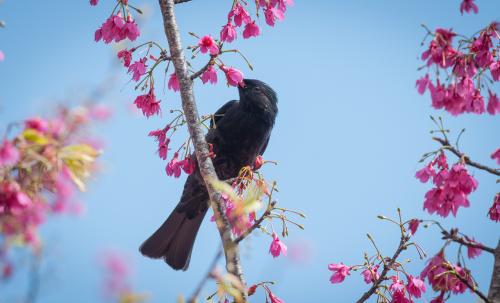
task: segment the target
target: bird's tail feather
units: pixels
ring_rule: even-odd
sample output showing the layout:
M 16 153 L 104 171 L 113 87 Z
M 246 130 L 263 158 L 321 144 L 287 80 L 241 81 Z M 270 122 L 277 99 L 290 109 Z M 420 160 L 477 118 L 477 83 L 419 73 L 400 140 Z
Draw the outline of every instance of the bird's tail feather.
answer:
M 151 258 L 161 258 L 175 270 L 187 270 L 189 263 L 193 246 L 199 229 L 207 210 L 199 213 L 190 219 L 185 213 L 174 210 L 166 220 L 153 235 L 148 238 L 140 247 L 140 252 L 144 255 Z

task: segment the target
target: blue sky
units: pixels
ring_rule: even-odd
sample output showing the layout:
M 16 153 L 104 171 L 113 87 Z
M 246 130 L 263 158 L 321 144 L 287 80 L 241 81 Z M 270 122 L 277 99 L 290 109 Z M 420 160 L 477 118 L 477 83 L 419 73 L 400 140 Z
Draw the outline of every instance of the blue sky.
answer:
M 491 166 L 495 165 L 489 156 L 498 146 L 498 117 L 469 115 L 454 117 L 431 109 L 429 95 L 419 96 L 413 86 L 420 74 L 417 70 L 424 31 L 420 26 L 452 28 L 459 33 L 471 34 L 498 17 L 498 2 L 478 0 L 480 14 L 461 16 L 458 10 L 460 0 L 432 1 L 297 1 L 281 23 L 271 30 L 261 19 L 262 37 L 249 40 L 238 39 L 234 45 L 249 57 L 256 70 L 250 72 L 239 58 L 228 56 L 227 62 L 241 68 L 247 77 L 260 79 L 268 83 L 278 92 L 280 113 L 265 158 L 279 161 L 279 166 L 264 169 L 268 178 L 279 180 L 279 203 L 288 208 L 301 210 L 307 214 L 304 231 L 292 229 L 286 244 L 305 247 L 312 255 L 308 261 L 298 264 L 286 258 L 273 259 L 267 252 L 270 239 L 257 235 L 243 244 L 243 267 L 248 281 L 277 280 L 274 291 L 287 302 L 333 301 L 352 302 L 368 288 L 356 272 L 342 285 L 330 285 L 327 264 L 342 261 L 348 264 L 361 263 L 364 251 L 373 252 L 365 233 L 371 233 L 385 254 L 391 254 L 398 242 L 396 228 L 375 218 L 379 213 L 394 217 L 399 206 L 406 217 L 439 218 L 422 212 L 423 195 L 430 188 L 414 179 L 421 154 L 437 148 L 428 132 L 433 126 L 428 115 L 442 115 L 447 126 L 458 133 L 461 128 L 467 128 L 460 145 L 473 159 Z M 98 7 L 90 7 L 87 1 L 5 1 L 0 6 L 0 18 L 6 21 L 8 27 L 0 31 L 0 48 L 5 52 L 6 60 L 0 64 L 0 129 L 8 122 L 34 115 L 46 115 L 57 102 L 75 103 L 112 73 L 119 73 L 116 89 L 102 100 L 115 109 L 114 119 L 95 130 L 107 144 L 102 158 L 103 170 L 81 198 L 87 205 L 87 214 L 81 218 L 58 218 L 50 222 L 43 231 L 51 267 L 50 277 L 43 281 L 39 302 L 91 302 L 100 300 L 101 273 L 96 264 L 96 255 L 107 248 L 123 251 L 135 265 L 134 285 L 137 290 L 150 293 L 151 302 L 171 302 L 180 294 L 190 294 L 216 252 L 219 240 L 214 224 L 205 219 L 195 245 L 190 268 L 187 272 L 175 272 L 161 262 L 143 258 L 137 251 L 138 246 L 168 215 L 181 193 L 183 181 L 166 177 L 164 164 L 155 154 L 155 144 L 146 133 L 163 125 L 170 115 L 146 119 L 130 113 L 129 107 L 136 95 L 123 70 L 113 67 L 116 63 L 111 46 L 93 42 L 93 33 L 110 13 L 113 2 L 102 0 Z M 460 210 L 457 218 L 449 217 L 441 221 L 448 227 L 456 226 L 489 246 L 494 246 L 499 237 L 498 226 L 487 220 L 485 215 L 498 188 L 494 178 L 480 171 L 471 170 L 481 185 L 471 197 L 472 208 Z M 184 46 L 197 42 L 186 33 L 192 31 L 201 34 L 218 33 L 231 1 L 194 1 L 178 6 L 177 13 Z M 237 97 L 237 90 L 221 83 L 216 86 L 196 87 L 196 96 L 201 113 L 213 112 L 226 101 Z M 157 1 L 147 1 L 151 18 L 144 24 L 140 41 L 155 40 L 166 46 Z M 488 288 L 493 258 L 484 255 L 468 263 L 482 289 Z M 440 246 L 439 234 L 434 230 L 420 230 L 415 239 L 432 255 Z M 12 298 L 26 289 L 26 278 L 21 275 L 9 283 L 0 297 Z M 164 105 L 180 108 L 179 96 L 170 92 L 160 96 Z M 422 265 L 413 251 L 404 255 L 414 260 L 407 268 L 417 274 Z M 452 302 L 471 302 L 472 296 L 453 297 Z M 430 300 L 430 291 L 423 297 Z M 204 61 L 195 61 L 197 67 Z

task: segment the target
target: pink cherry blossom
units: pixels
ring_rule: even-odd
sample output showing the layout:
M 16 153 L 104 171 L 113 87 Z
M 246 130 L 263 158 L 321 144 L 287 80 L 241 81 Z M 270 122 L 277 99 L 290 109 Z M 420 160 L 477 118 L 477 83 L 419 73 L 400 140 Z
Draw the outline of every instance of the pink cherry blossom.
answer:
M 160 143 L 165 142 L 166 138 L 167 138 L 166 135 L 167 133 L 170 129 L 170 125 L 167 125 L 165 128 L 152 131 L 149 132 L 148 136 L 156 137 L 155 138 L 155 140 Z
M 391 303 L 412 303 L 412 301 L 408 298 L 406 297 L 406 293 L 403 291 L 396 291 L 392 293 L 392 298 Z
M 235 86 L 242 86 L 244 85 L 243 80 L 243 76 L 242 72 L 232 67 L 221 66 L 222 71 L 225 73 L 228 85 Z
M 460 11 L 462 15 L 464 12 L 468 13 L 472 10 L 476 15 L 478 12 L 478 8 L 476 4 L 475 5 L 474 0 L 463 0 L 461 3 L 460 7 Z
M 500 222 L 500 193 L 497 193 L 494 199 L 493 205 L 491 206 L 489 210 L 488 215 L 491 220 L 496 222 Z
M 180 90 L 179 82 L 175 73 L 175 72 L 171 74 L 168 83 L 168 88 L 176 92 Z
M 271 292 L 269 291 L 268 293 L 270 301 L 272 302 L 270 303 L 284 303 L 286 302 L 276 296 Z
M 489 91 L 489 99 L 487 107 L 487 112 L 491 115 L 499 114 L 500 112 L 500 102 L 496 94 Z
M 409 224 L 409 228 L 411 235 L 415 235 L 416 232 L 419 226 L 420 220 L 416 219 L 411 219 L 413 220 L 410 220 Z
M 489 68 L 490 68 L 491 75 L 494 81 L 500 81 L 500 59 L 499 61 L 495 61 L 495 62 L 491 64 Z
M 429 182 L 427 181 L 436 174 L 433 167 L 430 165 L 428 165 L 416 172 L 415 177 L 418 179 L 423 183 Z
M 251 37 L 256 37 L 258 36 L 260 32 L 259 28 L 254 21 L 251 22 L 247 23 L 243 32 L 243 38 L 246 39 L 250 38 Z
M 230 23 L 232 22 L 228 22 L 222 29 L 220 33 L 221 41 L 227 42 L 229 43 L 235 40 L 237 36 L 237 33 L 235 27 Z
M 236 2 L 236 3 L 233 7 L 228 16 L 228 19 L 234 18 L 234 22 L 236 26 L 240 27 L 243 23 L 246 24 L 250 22 L 251 20 L 250 16 L 243 6 L 238 2 Z
M 345 280 L 346 276 L 350 275 L 350 271 L 352 267 L 347 266 L 342 263 L 338 263 L 340 264 L 330 264 L 328 265 L 328 269 L 333 272 L 332 277 L 331 275 L 330 281 L 332 284 L 339 283 L 343 282 Z
M 284 12 L 281 10 L 270 5 L 264 9 L 264 14 L 266 23 L 270 26 L 274 26 L 275 25 L 275 21 L 276 19 L 282 21 L 284 18 Z
M 169 150 L 168 146 L 170 142 L 170 140 L 168 137 L 164 142 L 160 143 L 159 142 L 158 149 L 158 154 L 161 159 L 166 160 L 168 155 L 168 150 Z
M 496 160 L 497 164 L 500 165 L 500 148 L 498 148 L 498 149 L 494 151 L 491 155 L 491 159 Z
M 452 40 L 457 35 L 450 30 L 439 28 L 436 29 L 434 38 L 429 45 L 429 48 L 422 55 L 422 60 L 427 61 L 427 65 L 437 64 L 439 66 L 443 68 L 449 67 L 453 64 L 456 57 L 457 52 L 452 46 Z
M 184 172 L 188 175 L 192 174 L 196 168 L 196 163 L 192 157 L 188 156 L 182 161 L 181 160 L 182 164 L 181 165 Z
M 281 255 L 282 253 L 285 257 L 287 253 L 287 246 L 281 241 L 280 240 L 276 233 L 273 232 L 272 236 L 273 238 L 273 240 L 271 244 L 269 249 L 269 253 L 275 258 Z
M 465 166 L 459 163 L 453 165 L 449 170 L 444 153 L 440 153 L 438 157 L 431 162 L 427 167 L 431 167 L 437 164 L 440 170 L 438 173 L 432 176 L 435 187 L 428 191 L 425 195 L 424 208 L 431 214 L 436 213 L 443 217 L 447 217 L 451 212 L 455 217 L 460 207 L 468 207 L 470 204 L 467 196 L 472 192 L 476 190 L 478 183 L 468 172 Z
M 0 214 L 8 214 L 19 215 L 21 212 L 32 204 L 32 200 L 26 193 L 22 192 L 19 184 L 15 182 L 11 181 L 4 181 L 0 183 Z
M 127 20 L 123 28 L 122 35 L 132 41 L 136 40 L 140 33 L 139 29 L 137 25 L 130 15 L 127 18 Z
M 0 146 L 0 166 L 9 166 L 14 165 L 19 161 L 20 157 L 20 153 L 16 147 L 8 140 L 4 140 L 2 144 Z
M 131 73 L 132 71 L 133 77 L 132 75 L 132 80 L 136 81 L 136 82 L 140 80 L 141 76 L 145 74 L 147 65 L 144 63 L 148 60 L 146 59 L 148 58 L 144 57 L 138 61 L 135 61 L 134 63 L 130 65 L 128 69 L 128 73 Z
M 129 67 L 131 63 L 132 57 L 132 53 L 134 50 L 135 49 L 126 50 L 128 49 L 123 49 L 117 53 L 117 56 L 118 58 L 123 60 L 123 63 L 125 67 Z
M 113 41 L 118 42 L 126 38 L 123 34 L 123 27 L 125 26 L 125 22 L 120 12 L 116 15 L 113 15 L 109 17 L 95 33 L 95 41 L 97 42 L 101 40 L 101 39 L 107 44 Z
M 428 74 L 424 74 L 426 75 L 422 77 L 416 81 L 416 86 L 419 94 L 423 95 L 425 93 L 426 89 L 427 88 L 430 81 L 429 80 L 429 76 Z
M 435 291 L 452 292 L 456 294 L 465 292 L 467 287 L 461 280 L 457 278 L 456 273 L 464 280 L 468 280 L 469 284 L 473 285 L 472 279 L 469 272 L 465 269 L 451 263 L 445 259 L 444 251 L 442 250 L 429 260 L 426 266 L 420 275 L 420 278 L 425 280 L 427 278 L 429 283 Z
M 90 0 L 90 5 L 95 6 L 98 4 L 98 0 Z
M 469 259 L 471 259 L 475 258 L 481 254 L 482 253 L 482 249 L 474 247 L 468 246 L 467 247 L 467 254 Z M 476 242 L 474 238 L 470 239 L 467 236 L 466 238 L 470 243 L 478 245 L 482 245 L 480 244 L 482 243 Z
M 410 275 L 406 277 L 408 282 L 406 288 L 409 294 L 417 298 L 421 298 L 422 293 L 426 291 L 426 287 L 424 282 L 420 279 L 412 276 L 413 275 Z
M 160 101 L 156 99 L 156 96 L 155 96 L 153 87 L 152 86 L 147 94 L 138 96 L 135 100 L 134 103 L 138 109 L 141 109 L 143 114 L 148 118 L 153 115 L 160 113 Z
M 393 292 L 400 292 L 404 290 L 405 288 L 405 287 L 402 280 L 399 280 L 397 276 L 392 276 L 390 277 L 392 281 L 392 282 L 389 288 L 390 291 Z
M 181 164 L 182 164 L 178 159 L 178 152 L 176 152 L 171 160 L 167 165 L 166 168 L 166 172 L 168 176 L 174 176 L 175 178 L 179 178 L 181 174 Z
M 374 265 L 376 266 L 369 266 L 361 273 L 363 277 L 366 284 L 368 284 L 372 283 L 376 281 L 380 278 L 380 274 L 378 273 L 379 265 Z
M 203 73 L 200 78 L 202 80 L 203 84 L 207 84 L 205 83 L 209 82 L 212 84 L 216 84 L 218 79 L 217 78 L 217 73 L 215 69 L 211 64 L 204 73 L 203 71 Z
M 217 44 L 214 40 L 210 35 L 205 35 L 207 36 L 204 36 L 199 40 L 198 45 L 200 48 L 201 53 L 205 53 L 209 52 L 211 56 L 212 55 L 217 55 L 219 52 L 219 48 Z
M 32 118 L 25 120 L 25 127 L 28 128 L 34 129 L 42 133 L 43 133 L 47 132 L 49 128 L 49 124 L 48 121 L 45 120 L 38 117 L 34 117 L 36 118 Z

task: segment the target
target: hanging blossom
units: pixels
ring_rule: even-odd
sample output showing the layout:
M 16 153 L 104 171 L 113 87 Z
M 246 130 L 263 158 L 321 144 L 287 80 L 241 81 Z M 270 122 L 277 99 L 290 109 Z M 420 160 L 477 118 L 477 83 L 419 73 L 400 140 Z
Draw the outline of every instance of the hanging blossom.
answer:
M 429 34 L 434 37 L 429 44 L 427 50 L 422 53 L 422 57 L 428 68 L 435 66 L 437 70 L 445 70 L 441 73 L 437 72 L 433 81 L 427 73 L 416 82 L 418 93 L 423 94 L 429 89 L 433 108 L 438 109 L 443 109 L 454 115 L 469 113 L 482 114 L 486 112 L 493 115 L 500 113 L 500 107 L 497 95 L 489 89 L 487 96 L 482 83 L 489 80 L 482 79 L 491 73 L 491 79 L 496 82 L 500 80 L 500 62 L 497 57 L 496 50 L 500 44 L 497 34 L 498 28 L 498 23 L 494 22 L 481 31 L 471 39 L 462 41 L 456 49 L 454 45 L 454 39 L 457 35 L 453 31 L 440 28 L 436 29 L 434 33 Z M 449 74 L 446 83 L 442 83 L 439 74 Z M 472 8 L 475 4 L 470 1 L 464 1 L 464 9 L 468 7 Z M 486 98 L 488 102 L 486 107 Z
M 352 267 L 344 265 L 343 263 L 338 263 L 340 264 L 330 264 L 328 265 L 328 269 L 333 272 L 332 277 L 331 275 L 330 281 L 332 284 L 339 283 L 343 282 L 348 275 L 350 275 L 350 271 Z
M 496 160 L 497 164 L 500 165 L 500 148 L 498 148 L 498 149 L 494 151 L 491 155 L 491 159 Z
M 225 73 L 227 81 L 227 84 L 231 86 L 244 86 L 243 77 L 243 76 L 242 72 L 232 67 L 220 66 L 221 70 Z
M 207 69 L 208 70 L 204 71 L 200 78 L 202 80 L 203 84 L 207 84 L 205 83 L 209 82 L 212 84 L 216 84 L 218 79 L 217 77 L 217 73 L 215 69 L 211 64 Z
M 411 235 L 415 235 L 416 232 L 419 226 L 420 220 L 416 219 L 411 219 L 409 223 L 409 228 Z
M 280 240 L 276 233 L 273 232 L 272 236 L 273 240 L 271 243 L 269 250 L 269 253 L 275 258 L 281 255 L 282 253 L 285 257 L 287 253 L 287 246 L 281 241 Z
M 131 15 L 128 15 L 125 19 L 122 15 L 120 11 L 116 15 L 111 16 L 103 23 L 101 27 L 96 30 L 94 37 L 95 41 L 98 42 L 102 40 L 107 44 L 113 41 L 117 43 L 125 39 L 129 39 L 131 41 L 135 41 L 140 34 L 140 32 L 136 24 Z
M 142 113 L 148 118 L 153 115 L 159 114 L 161 110 L 160 107 L 160 100 L 157 100 L 156 97 L 154 93 L 154 89 L 155 88 L 151 87 L 148 93 L 144 95 L 137 96 L 134 102 L 134 103 L 138 109 L 142 110 Z
M 237 28 L 244 26 L 243 35 L 243 39 L 260 36 L 260 29 L 257 24 L 252 18 L 248 12 L 246 2 L 238 0 L 234 4 L 228 14 L 227 19 L 227 23 L 222 28 L 220 35 L 220 40 L 229 43 L 233 41 L 237 38 Z M 286 11 L 288 6 L 293 5 L 293 0 L 275 0 L 269 1 L 263 0 L 255 1 L 257 7 L 256 8 L 257 13 L 262 10 L 266 24 L 273 27 L 278 19 L 280 21 L 284 20 Z
M 474 247 L 468 246 L 467 247 L 467 254 L 469 259 L 471 259 L 475 258 L 481 254 L 482 253 L 482 249 Z M 474 238 L 470 239 L 467 237 L 466 236 L 466 241 L 467 239 L 470 243 L 478 245 L 481 245 L 481 243 L 475 241 Z
M 361 272 L 361 274 L 363 277 L 366 284 L 368 284 L 372 283 L 376 281 L 380 278 L 380 274 L 378 273 L 379 265 L 371 266 L 370 265 L 366 267 L 366 269 Z
M 464 12 L 469 13 L 472 11 L 476 14 L 478 13 L 478 8 L 476 4 L 475 5 L 474 0 L 463 0 L 460 5 L 460 11 L 462 15 Z
M 440 291 L 444 293 L 450 293 L 457 294 L 464 293 L 468 286 L 460 280 L 457 275 L 468 282 L 471 286 L 475 284 L 468 270 L 446 260 L 443 249 L 441 251 L 429 260 L 426 266 L 419 276 L 423 280 L 427 279 L 428 282 L 432 287 L 434 291 Z
M 170 76 L 168 83 L 168 88 L 176 92 L 180 90 L 180 87 L 179 82 L 175 73 L 172 73 Z
M 472 192 L 476 190 L 478 184 L 474 177 L 469 174 L 464 164 L 458 163 L 454 164 L 450 170 L 448 166 L 445 154 L 442 151 L 436 158 L 423 168 L 416 173 L 416 178 L 425 183 L 432 179 L 434 187 L 425 194 L 424 208 L 431 214 L 436 213 L 443 217 L 447 217 L 451 212 L 455 217 L 460 207 L 469 207 L 468 195 Z M 438 173 L 434 170 L 435 165 L 439 169 Z
M 141 76 L 145 74 L 147 65 L 144 63 L 148 60 L 146 59 L 148 58 L 144 57 L 130 65 L 130 61 L 129 63 L 128 69 L 128 73 L 132 73 L 132 80 L 136 81 L 136 82 L 140 80 Z
M 496 222 L 500 222 L 500 193 L 497 193 L 495 196 L 493 204 L 489 210 L 488 215 L 491 220 Z

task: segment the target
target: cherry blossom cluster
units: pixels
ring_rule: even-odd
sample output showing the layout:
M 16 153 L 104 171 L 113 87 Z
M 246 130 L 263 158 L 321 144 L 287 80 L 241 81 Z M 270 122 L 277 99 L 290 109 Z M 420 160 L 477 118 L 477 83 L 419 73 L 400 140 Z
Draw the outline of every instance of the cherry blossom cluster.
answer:
M 368 235 L 377 252 L 374 256 L 365 255 L 365 260 L 363 264 L 349 266 L 342 263 L 333 263 L 328 265 L 328 268 L 332 273 L 330 281 L 333 284 L 343 283 L 347 276 L 351 275 L 351 271 L 361 271 L 361 275 L 365 283 L 371 286 L 371 293 L 365 295 L 364 300 L 375 293 L 378 297 L 378 302 L 408 303 L 413 302 L 413 298 L 420 298 L 426 290 L 425 284 L 421 277 L 412 275 L 405 270 L 402 262 L 398 260 L 400 253 L 411 245 L 415 246 L 419 254 L 423 255 L 421 248 L 415 243 L 409 241 L 415 233 L 418 227 L 419 221 L 415 219 L 405 222 L 393 220 L 383 216 L 379 216 L 380 219 L 387 220 L 398 225 L 401 231 L 401 239 L 399 247 L 393 257 L 384 257 L 378 249 L 372 237 Z
M 255 160 L 252 167 L 248 166 L 241 169 L 238 177 L 231 181 L 231 185 L 223 182 L 218 182 L 214 184 L 215 188 L 222 192 L 222 199 L 224 203 L 224 208 L 231 225 L 233 234 L 237 237 L 245 237 L 255 227 L 259 227 L 262 232 L 272 237 L 272 239 L 269 249 L 269 253 L 275 258 L 281 255 L 286 256 L 287 252 L 287 246 L 280 238 L 276 232 L 274 226 L 266 227 L 262 225 L 263 221 L 267 219 L 272 223 L 273 218 L 281 222 L 281 235 L 284 237 L 288 236 L 288 224 L 292 224 L 303 229 L 301 225 L 287 217 L 286 213 L 292 213 L 301 217 L 305 217 L 302 213 L 283 208 L 278 207 L 273 199 L 273 194 L 276 190 L 276 184 L 274 181 L 270 186 L 266 181 L 263 176 L 258 170 L 266 163 L 276 163 L 272 161 L 266 161 L 259 155 Z M 267 198 L 267 206 L 263 214 L 258 219 L 256 212 L 262 205 L 261 201 L 263 197 Z M 212 221 L 215 221 L 215 217 L 212 217 Z
M 471 38 L 464 38 L 450 30 L 439 28 L 434 32 L 428 31 L 427 35 L 433 38 L 430 42 L 426 51 L 422 53 L 422 60 L 426 61 L 427 70 L 435 67 L 435 78 L 433 82 L 428 72 L 415 83 L 420 94 L 424 94 L 429 88 L 433 108 L 438 109 L 444 109 L 453 115 L 468 113 L 482 114 L 486 111 L 492 115 L 500 114 L 500 102 L 497 95 L 493 89 L 493 85 L 500 80 L 500 59 L 497 51 L 500 46 L 498 23 L 493 22 Z M 465 10 L 473 5 L 472 1 L 464 1 L 463 6 Z M 488 97 L 487 106 L 485 101 Z M 455 44 L 454 40 L 459 40 Z
M 21 124 L 11 124 L 6 132 L 10 132 L 15 127 L 22 127 L 20 133 L 12 139 L 5 138 L 0 144 L 0 238 L 4 238 L 7 243 L 18 243 L 37 248 L 40 243 L 38 229 L 48 214 L 73 213 L 79 213 L 83 210 L 81 204 L 76 201 L 76 190 L 85 190 L 85 181 L 97 168 L 95 160 L 98 155 L 98 142 L 88 137 L 85 132 L 93 122 L 107 118 L 109 114 L 108 110 L 101 106 L 90 105 L 73 109 L 60 108 L 57 115 L 50 119 L 43 119 L 38 117 L 27 119 Z
M 442 303 L 452 294 L 463 294 L 468 288 L 471 292 L 477 289 L 477 285 L 472 277 L 470 270 L 465 267 L 465 260 L 462 254 L 462 248 L 466 246 L 467 252 L 467 258 L 473 259 L 479 256 L 485 248 L 485 246 L 471 238 L 459 232 L 458 229 L 451 229 L 451 231 L 446 231 L 438 221 L 428 221 L 431 225 L 435 225 L 439 227 L 445 241 L 443 246 L 436 255 L 430 258 L 421 273 L 420 278 L 427 281 L 432 287 L 434 291 L 440 293 L 430 302 L 437 303 Z M 459 243 L 457 262 L 454 263 L 448 260 L 445 255 L 445 249 L 452 243 Z M 429 226 L 427 223 L 425 226 Z
M 108 251 L 99 256 L 99 262 L 104 272 L 103 285 L 103 294 L 106 299 L 111 299 L 116 302 L 123 302 L 138 303 L 146 301 L 147 296 L 143 294 L 139 294 L 134 292 L 131 286 L 130 280 L 131 270 L 130 262 L 121 254 L 114 251 Z
M 469 207 L 470 203 L 467 196 L 472 192 L 476 190 L 478 183 L 474 177 L 469 174 L 465 165 L 461 161 L 449 167 L 445 153 L 441 150 L 434 159 L 423 168 L 416 173 L 416 178 L 425 183 L 432 179 L 434 187 L 425 194 L 424 208 L 431 214 L 436 213 L 443 217 L 447 217 L 451 212 L 455 217 L 460 207 Z
M 190 152 L 189 138 L 184 144 L 180 146 L 166 166 L 165 170 L 167 175 L 179 178 L 183 170 L 187 175 L 191 174 L 195 171 L 197 164 L 195 157 Z M 158 155 L 163 160 L 167 160 L 168 156 L 169 146 L 171 139 L 170 138 L 177 129 L 177 128 L 185 123 L 182 112 L 162 129 L 154 130 L 149 133 L 149 136 L 154 137 L 158 144 Z M 184 156 L 182 160 L 179 160 L 179 153 L 184 147 Z
M 139 29 L 131 14 L 131 9 L 133 9 L 140 13 L 140 10 L 133 7 L 128 4 L 128 0 L 119 0 L 112 12 L 110 17 L 95 31 L 94 38 L 96 42 L 103 41 L 107 44 L 113 41 L 118 42 L 127 39 L 131 41 L 135 41 L 139 37 L 140 33 Z M 90 4 L 94 6 L 97 5 L 98 0 L 91 0 Z

